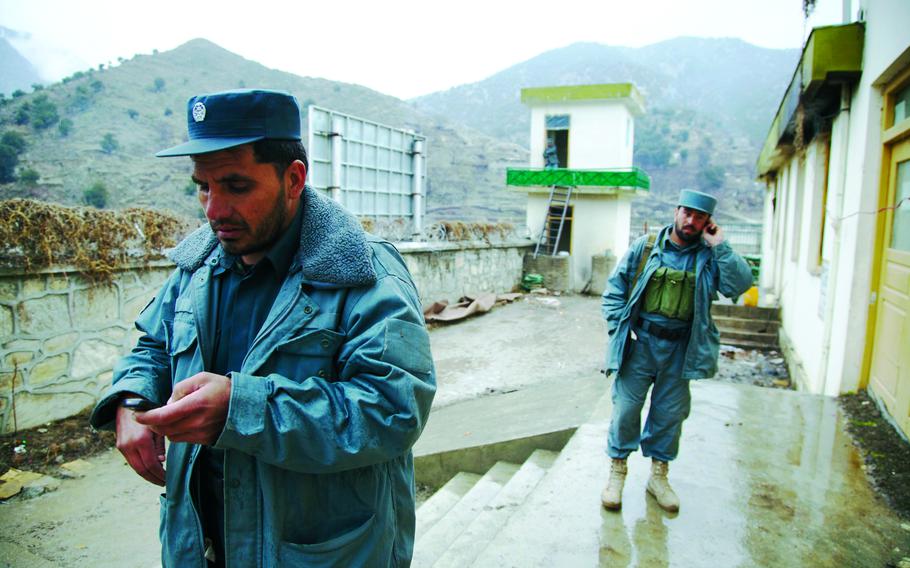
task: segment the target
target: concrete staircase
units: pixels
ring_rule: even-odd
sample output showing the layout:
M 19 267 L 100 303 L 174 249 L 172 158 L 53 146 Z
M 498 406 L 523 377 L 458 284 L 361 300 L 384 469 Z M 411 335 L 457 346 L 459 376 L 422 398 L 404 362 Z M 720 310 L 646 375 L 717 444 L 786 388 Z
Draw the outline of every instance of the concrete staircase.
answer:
M 579 566 L 596 565 L 599 552 L 599 528 L 602 523 L 599 493 L 606 480 L 605 458 L 602 452 L 607 423 L 599 421 L 580 426 L 561 452 L 535 450 L 522 465 L 498 461 L 485 475 L 459 473 L 418 508 L 414 555 L 412 563 L 413 567 L 516 566 Z
M 514 512 L 523 505 L 527 498 L 545 476 L 557 457 L 557 453 L 545 450 L 536 450 L 521 466 L 505 462 L 498 462 L 483 476 L 467 473 L 459 473 L 421 506 L 417 513 L 416 542 L 412 567 L 448 567 L 457 568 L 474 565 L 477 558 L 496 537 Z
M 753 307 L 731 304 L 713 303 L 712 308 L 712 317 L 721 335 L 721 343 L 748 349 L 779 349 L 778 331 L 780 326 L 780 317 L 779 308 L 761 307 Z

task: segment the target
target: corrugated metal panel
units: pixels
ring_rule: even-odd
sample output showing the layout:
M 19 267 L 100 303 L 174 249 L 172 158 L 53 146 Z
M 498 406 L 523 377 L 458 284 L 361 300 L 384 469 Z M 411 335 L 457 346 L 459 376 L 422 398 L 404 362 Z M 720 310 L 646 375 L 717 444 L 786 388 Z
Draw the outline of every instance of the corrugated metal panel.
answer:
M 413 147 L 415 141 L 425 141 L 425 137 L 418 134 L 316 106 L 309 106 L 309 146 L 311 169 L 308 179 L 311 186 L 328 194 L 332 191 L 332 141 L 333 124 L 339 128 L 342 139 L 341 188 L 341 203 L 355 215 L 382 217 L 412 217 Z M 422 173 L 422 178 L 425 184 L 426 174 Z

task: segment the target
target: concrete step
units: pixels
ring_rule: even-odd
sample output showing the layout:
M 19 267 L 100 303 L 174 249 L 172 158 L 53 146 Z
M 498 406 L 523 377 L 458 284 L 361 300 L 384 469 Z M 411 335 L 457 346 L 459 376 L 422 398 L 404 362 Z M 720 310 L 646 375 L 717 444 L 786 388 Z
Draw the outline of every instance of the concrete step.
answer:
M 738 329 L 756 332 L 776 332 L 780 326 L 780 322 L 776 320 L 746 318 L 729 316 L 712 316 L 714 323 L 720 328 Z
M 475 559 L 496 536 L 512 514 L 524 501 L 544 477 L 558 456 L 556 452 L 536 450 L 532 454 L 496 496 L 464 531 L 454 541 L 433 566 L 437 568 L 460 568 L 472 565 Z
M 735 339 L 725 338 L 722 334 L 720 341 L 722 345 L 732 346 L 744 349 L 757 350 L 779 350 L 779 345 L 776 343 L 771 344 L 763 341 L 755 341 L 743 339 Z
M 432 566 L 448 547 L 474 520 L 487 505 L 501 490 L 519 469 L 518 465 L 498 461 L 451 509 L 421 536 L 416 537 L 412 565 L 416 568 Z
M 599 421 L 581 426 L 560 454 L 547 474 L 522 504 L 508 519 L 505 525 L 491 542 L 470 565 L 474 567 L 597 566 L 604 512 L 598 496 L 608 477 L 607 459 L 603 451 L 608 421 Z
M 780 321 L 780 309 L 776 307 L 753 307 L 735 304 L 727 304 L 716 302 L 712 304 L 712 316 L 723 316 L 756 319 L 775 320 Z
M 742 341 L 761 345 L 774 347 L 778 345 L 778 332 L 758 332 L 719 327 L 722 343 L 731 344 Z
M 431 528 L 454 506 L 460 501 L 463 497 L 482 477 L 478 474 L 459 472 L 422 504 L 416 514 L 415 541 L 419 539 Z

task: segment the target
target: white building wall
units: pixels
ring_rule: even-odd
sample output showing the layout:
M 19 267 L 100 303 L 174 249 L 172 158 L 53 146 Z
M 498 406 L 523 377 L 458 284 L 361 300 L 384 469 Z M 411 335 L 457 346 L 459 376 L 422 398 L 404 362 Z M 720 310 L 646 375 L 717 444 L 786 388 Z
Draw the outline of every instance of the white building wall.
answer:
M 762 277 L 762 284 L 778 295 L 782 311 L 782 325 L 804 365 L 808 391 L 830 395 L 853 390 L 860 386 L 864 353 L 868 343 L 867 333 L 873 264 L 882 154 L 881 129 L 883 99 L 878 84 L 881 75 L 910 50 L 910 36 L 906 33 L 910 18 L 910 3 L 905 0 L 867 0 L 859 3 L 865 14 L 866 28 L 862 77 L 849 96 L 849 104 L 834 121 L 832 128 L 821 275 L 812 274 L 811 268 L 817 254 L 808 231 L 820 230 L 811 223 L 814 193 L 824 187 L 816 177 L 823 175 L 823 162 L 813 154 L 821 150 L 816 143 L 807 148 L 805 164 L 795 156 L 780 169 L 776 183 L 778 205 L 766 232 L 766 259 L 773 267 L 772 273 Z M 798 226 L 801 240 L 797 261 L 792 260 L 793 240 Z M 802 200 L 801 223 L 794 217 L 799 203 L 794 199 L 801 193 Z M 851 9 L 854 16 L 858 4 L 854 1 Z M 804 167 L 806 172 L 800 177 L 798 170 Z
M 530 167 L 540 168 L 544 166 L 543 157 L 546 141 L 546 127 L 545 116 L 550 115 L 570 115 L 568 143 L 568 168 L 579 169 L 607 169 L 632 167 L 632 159 L 634 139 L 634 121 L 631 114 L 623 103 L 600 100 L 534 105 L 531 109 Z
M 775 257 L 773 245 L 776 228 L 774 209 L 774 195 L 776 182 L 766 189 L 765 194 L 763 214 L 762 220 L 764 229 L 762 233 L 762 261 L 759 280 L 759 287 L 763 294 L 762 301 L 765 302 L 764 294 L 768 291 L 773 289 L 773 281 L 775 273 Z
M 786 230 L 777 251 L 780 262 L 780 299 L 782 324 L 793 347 L 800 355 L 808 384 L 799 386 L 816 393 L 821 381 L 819 377 L 821 367 L 820 358 L 822 346 L 821 336 L 824 325 L 819 313 L 820 277 L 807 269 L 808 253 L 808 219 L 812 197 L 816 148 L 813 144 L 806 151 L 804 157 L 795 157 L 790 162 L 783 177 L 786 208 L 785 214 Z
M 570 245 L 571 249 L 570 269 L 571 273 L 570 285 L 573 290 L 580 291 L 584 288 L 591 276 L 591 257 L 609 250 L 619 259 L 624 255 L 629 245 L 631 196 L 619 194 L 603 195 L 580 194 L 572 198 L 573 214 Z M 543 228 L 548 199 L 548 195 L 540 194 L 529 194 L 527 213 L 527 222 L 532 238 L 536 239 Z

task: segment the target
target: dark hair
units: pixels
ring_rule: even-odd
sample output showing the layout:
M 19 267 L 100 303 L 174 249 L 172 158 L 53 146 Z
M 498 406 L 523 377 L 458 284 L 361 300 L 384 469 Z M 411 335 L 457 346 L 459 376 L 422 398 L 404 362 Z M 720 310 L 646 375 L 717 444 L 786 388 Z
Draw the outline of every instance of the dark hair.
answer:
M 306 151 L 301 141 L 296 140 L 262 139 L 253 143 L 253 151 L 254 157 L 258 163 L 269 163 L 273 165 L 279 178 L 282 176 L 291 163 L 299 159 L 304 165 L 309 172 L 309 165 Z

